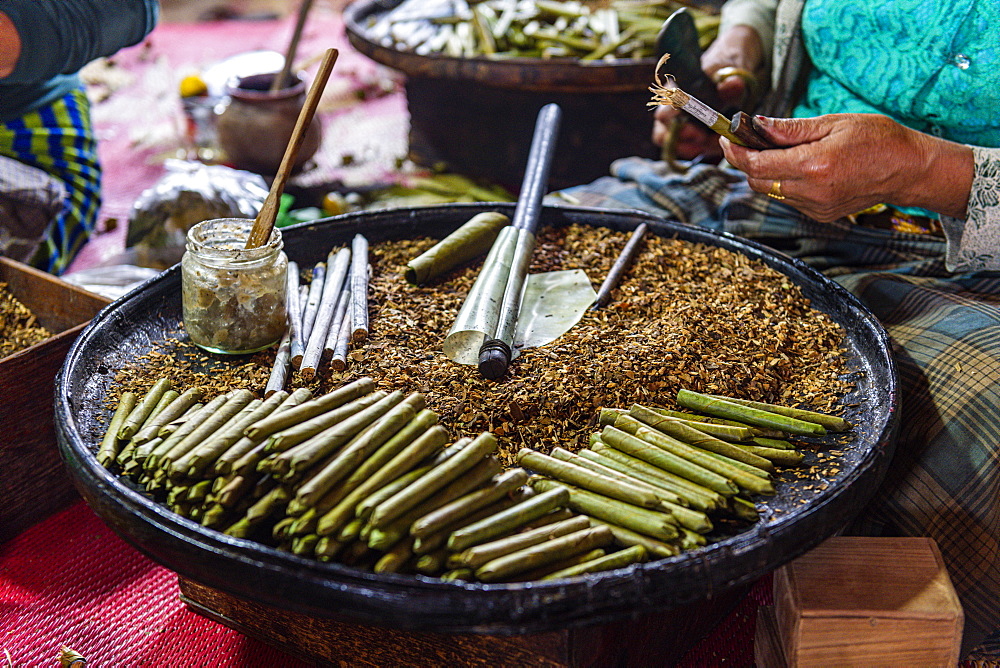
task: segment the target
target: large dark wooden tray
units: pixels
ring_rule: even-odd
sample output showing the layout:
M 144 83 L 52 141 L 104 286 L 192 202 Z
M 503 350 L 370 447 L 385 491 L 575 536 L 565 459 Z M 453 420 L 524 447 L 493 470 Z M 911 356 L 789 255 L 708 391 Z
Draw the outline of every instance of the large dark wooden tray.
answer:
M 416 576 L 375 574 L 332 563 L 319 563 L 201 527 L 146 499 L 100 466 L 94 456 L 108 413 L 102 402 L 115 371 L 175 329 L 180 319 L 180 272 L 176 266 L 105 308 L 77 339 L 57 380 L 55 399 L 58 442 L 76 486 L 90 505 L 117 533 L 155 560 L 190 579 L 241 598 L 311 615 L 404 629 L 502 634 L 533 633 L 624 619 L 711 599 L 755 580 L 832 536 L 861 511 L 884 476 L 892 452 L 897 420 L 896 374 L 886 334 L 870 313 L 848 292 L 803 264 L 754 243 L 633 212 L 610 212 L 580 208 L 544 207 L 543 224 L 581 223 L 628 230 L 645 221 L 658 234 L 716 245 L 759 259 L 790 277 L 816 305 L 846 329 L 849 362 L 856 375 L 857 389 L 845 399 L 848 418 L 857 426 L 855 442 L 846 447 L 841 470 L 824 490 L 807 488 L 805 483 L 781 481 L 768 519 L 735 536 L 677 557 L 559 582 L 488 585 L 448 582 Z M 483 209 L 512 213 L 512 205 L 459 205 L 353 214 L 285 229 L 287 255 L 304 266 L 322 259 L 332 245 L 344 243 L 361 231 L 371 240 L 446 234 Z

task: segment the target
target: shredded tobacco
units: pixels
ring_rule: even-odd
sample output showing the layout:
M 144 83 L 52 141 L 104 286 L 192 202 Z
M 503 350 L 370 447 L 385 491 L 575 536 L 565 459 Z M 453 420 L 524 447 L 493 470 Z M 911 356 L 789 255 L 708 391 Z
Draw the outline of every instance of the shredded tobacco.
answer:
M 843 349 L 844 331 L 826 315 L 814 309 L 788 277 L 753 259 L 721 248 L 649 235 L 607 308 L 588 312 L 577 326 L 553 343 L 526 351 L 512 363 L 508 375 L 496 382 L 483 379 L 475 367 L 455 364 L 441 351 L 443 341 L 478 272 L 479 264 L 457 270 L 431 286 L 413 287 L 402 276 L 406 262 L 435 243 L 434 239 L 398 240 L 371 245 L 374 274 L 370 284 L 370 333 L 367 340 L 350 351 L 347 370 L 335 373 L 325 366 L 309 384 L 293 373 L 290 387 L 306 386 L 321 394 L 361 376 L 371 376 L 379 389 L 421 392 L 455 439 L 489 430 L 501 440 L 501 460 L 508 466 L 521 446 L 548 453 L 556 445 L 573 451 L 584 448 L 602 407 L 627 407 L 635 403 L 672 408 L 679 388 L 840 413 L 842 397 L 851 389 Z M 126 389 L 143 394 L 158 377 L 171 377 L 176 388 L 202 387 L 206 399 L 240 386 L 261 392 L 266 384 L 274 351 L 233 359 L 210 355 L 185 342 L 181 331 L 177 339 L 161 342 L 153 352 L 117 373 L 109 405 Z M 597 288 L 628 239 L 628 233 L 600 227 L 574 226 L 541 230 L 531 272 L 581 268 Z
M 52 337 L 53 333 L 44 327 L 38 324 L 37 319 L 30 309 L 14 296 L 8 288 L 6 283 L 0 282 L 0 359 L 8 356 Z

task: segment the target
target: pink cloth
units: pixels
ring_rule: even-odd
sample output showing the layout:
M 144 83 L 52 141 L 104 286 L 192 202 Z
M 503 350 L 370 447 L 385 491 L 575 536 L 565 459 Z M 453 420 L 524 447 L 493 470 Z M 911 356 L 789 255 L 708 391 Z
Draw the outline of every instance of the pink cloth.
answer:
M 185 24 L 160 24 L 142 44 L 121 51 L 111 60 L 133 80 L 94 105 L 93 115 L 104 172 L 99 230 L 84 247 L 69 268 L 70 272 L 101 264 L 124 249 L 128 217 L 135 199 L 163 175 L 163 160 L 183 156 L 184 119 L 179 96 L 179 82 L 185 74 L 199 72 L 233 55 L 264 49 L 284 54 L 294 27 L 294 15 L 280 20 L 246 21 L 230 20 Z M 384 179 L 395 167 L 396 159 L 405 154 L 408 123 L 405 97 L 397 75 L 354 50 L 348 42 L 340 14 L 318 5 L 308 17 L 297 52 L 297 66 L 331 47 L 338 48 L 339 56 L 317 113 L 324 126 L 324 142 L 314 159 L 318 166 L 295 179 L 309 186 L 340 180 L 359 184 Z M 346 153 L 354 159 L 351 167 L 341 166 Z M 359 92 L 377 93 L 359 102 Z M 395 83 L 389 91 L 380 90 L 387 83 Z M 315 62 L 306 72 L 315 72 Z

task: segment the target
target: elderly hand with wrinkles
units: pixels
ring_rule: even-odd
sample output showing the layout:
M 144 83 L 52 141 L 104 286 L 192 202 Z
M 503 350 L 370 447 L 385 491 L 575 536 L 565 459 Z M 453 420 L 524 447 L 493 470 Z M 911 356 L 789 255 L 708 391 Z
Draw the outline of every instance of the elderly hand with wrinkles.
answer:
M 725 138 L 719 140 L 728 163 L 746 173 L 751 189 L 778 198 L 820 222 L 829 222 L 880 203 L 904 207 L 919 207 L 957 218 L 964 218 L 973 178 L 973 157 L 971 148 L 907 128 L 884 116 L 873 114 L 833 114 L 811 118 L 787 119 L 756 117 L 754 123 L 760 134 L 781 148 L 759 151 L 735 145 Z

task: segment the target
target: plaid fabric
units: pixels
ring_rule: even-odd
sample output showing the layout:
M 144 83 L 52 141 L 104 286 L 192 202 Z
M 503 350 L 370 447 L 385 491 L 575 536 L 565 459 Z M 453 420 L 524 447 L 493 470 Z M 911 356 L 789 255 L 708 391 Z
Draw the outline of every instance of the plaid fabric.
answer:
M 69 196 L 62 211 L 50 224 L 45 240 L 30 263 L 42 269 L 57 274 L 63 272 L 95 226 L 100 205 L 100 168 L 98 160 L 96 140 L 93 134 L 86 95 L 81 87 L 48 105 L 0 125 L 0 153 L 47 172 L 64 183 Z
M 843 222 L 823 224 L 812 221 L 788 206 L 750 191 L 739 172 L 698 164 L 682 175 L 666 173 L 664 163 L 629 157 L 613 164 L 611 176 L 554 195 L 587 206 L 637 209 L 750 238 L 797 257 L 834 278 L 862 300 L 883 323 L 892 339 L 900 378 L 901 427 L 891 472 L 871 504 L 850 530 L 858 534 L 931 536 L 941 549 L 965 610 L 967 651 L 1000 628 L 1000 406 L 1000 274 L 949 274 L 944 267 L 945 240 L 935 237 L 859 227 Z

